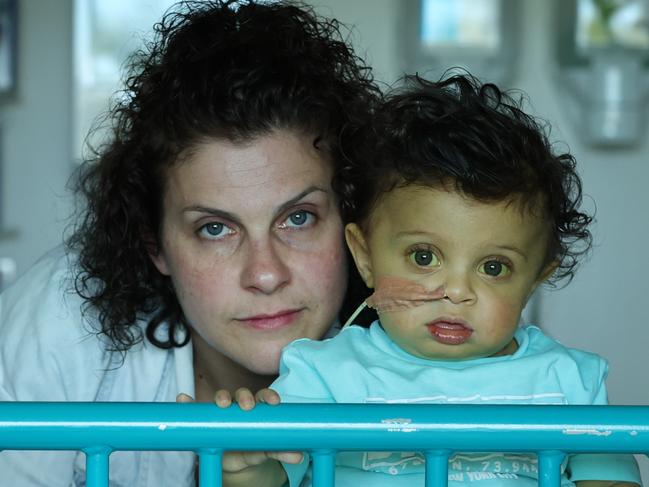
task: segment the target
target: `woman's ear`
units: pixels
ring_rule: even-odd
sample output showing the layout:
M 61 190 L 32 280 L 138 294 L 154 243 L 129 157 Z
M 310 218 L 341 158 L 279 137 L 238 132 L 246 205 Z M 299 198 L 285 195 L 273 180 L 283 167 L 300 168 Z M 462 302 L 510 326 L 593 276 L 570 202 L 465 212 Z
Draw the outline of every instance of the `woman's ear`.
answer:
M 356 223 L 350 223 L 345 226 L 345 238 L 357 268 L 361 276 L 367 287 L 374 288 L 374 279 L 371 261 L 371 257 L 363 231 Z
M 154 233 L 147 229 L 142 233 L 141 237 L 150 259 L 161 274 L 169 276 L 170 274 L 164 253 L 158 243 Z

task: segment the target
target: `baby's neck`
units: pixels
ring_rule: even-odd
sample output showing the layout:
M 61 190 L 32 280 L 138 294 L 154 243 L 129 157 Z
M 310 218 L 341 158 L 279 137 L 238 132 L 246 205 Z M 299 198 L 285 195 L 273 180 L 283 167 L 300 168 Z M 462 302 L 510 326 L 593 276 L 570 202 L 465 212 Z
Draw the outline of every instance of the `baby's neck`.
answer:
M 518 344 L 515 338 L 511 338 L 513 339 L 500 351 L 492 355 L 493 356 L 513 355 L 518 349 Z

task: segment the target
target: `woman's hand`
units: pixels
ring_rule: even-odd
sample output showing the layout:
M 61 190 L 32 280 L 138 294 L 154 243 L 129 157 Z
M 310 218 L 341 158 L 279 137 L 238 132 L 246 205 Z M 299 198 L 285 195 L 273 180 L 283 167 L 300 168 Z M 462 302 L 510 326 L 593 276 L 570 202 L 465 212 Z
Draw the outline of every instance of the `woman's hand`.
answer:
M 224 487 L 248 486 L 253 485 L 261 487 L 280 487 L 287 481 L 286 473 L 279 462 L 283 462 L 295 464 L 299 463 L 304 459 L 301 452 L 247 451 L 227 452 L 223 455 L 222 464 L 223 476 L 222 481 Z M 247 411 L 252 410 L 257 403 L 275 405 L 280 403 L 280 398 L 276 391 L 266 388 L 262 389 L 253 395 L 251 391 L 245 388 L 241 388 L 234 392 L 234 399 L 228 390 L 218 390 L 214 396 L 214 403 L 221 408 L 230 407 L 233 402 L 237 403 L 242 410 Z M 177 396 L 176 401 L 180 403 L 194 402 L 193 398 L 186 394 L 182 393 Z
M 223 471 L 232 473 L 239 472 L 249 467 L 258 466 L 269 460 L 275 460 L 288 463 L 296 464 L 301 462 L 303 455 L 299 452 L 281 452 L 246 451 L 242 452 L 227 452 L 223 458 Z M 221 408 L 227 408 L 235 401 L 243 411 L 247 411 L 251 410 L 259 403 L 272 405 L 276 405 L 280 403 L 280 397 L 276 391 L 268 388 L 261 389 L 254 395 L 248 388 L 239 388 L 234 394 L 234 399 L 229 391 L 225 390 L 220 390 L 215 393 L 214 397 L 214 401 L 217 406 Z
M 276 405 L 280 403 L 280 395 L 275 391 L 268 388 L 263 388 L 253 395 L 249 389 L 245 388 L 239 388 L 234 394 L 234 400 L 243 410 L 248 411 L 254 408 L 257 403 Z M 214 396 L 214 401 L 217 406 L 221 408 L 227 408 L 232 404 L 233 399 L 229 391 L 225 390 L 218 390 Z

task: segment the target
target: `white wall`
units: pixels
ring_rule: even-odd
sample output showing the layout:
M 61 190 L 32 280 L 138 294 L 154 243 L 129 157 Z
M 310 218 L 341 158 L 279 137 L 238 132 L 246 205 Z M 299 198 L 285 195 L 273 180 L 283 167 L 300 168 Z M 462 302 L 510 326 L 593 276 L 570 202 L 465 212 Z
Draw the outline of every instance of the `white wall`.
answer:
M 555 136 L 567 142 L 578 161 L 586 192 L 597 205 L 597 221 L 594 227 L 596 243 L 592 259 L 586 263 L 569 286 L 561 290 L 543 293 L 540 302 L 540 320 L 543 327 L 566 344 L 594 351 L 608 358 L 611 364 L 609 383 L 610 401 L 615 404 L 649 404 L 649 376 L 645 358 L 649 340 L 649 327 L 645 325 L 647 309 L 645 294 L 649 263 L 643 248 L 649 238 L 649 143 L 635 150 L 597 151 L 585 146 L 577 139 L 575 128 L 567 118 L 554 76 L 552 2 L 522 0 L 522 33 L 516 76 L 512 84 L 529 94 L 536 113 L 553 123 Z M 19 96 L 12 104 L 0 106 L 0 122 L 3 126 L 5 168 L 4 193 L 5 222 L 19 233 L 17 239 L 0 242 L 0 257 L 13 257 L 18 263 L 20 273 L 48 248 L 58 243 L 71 205 L 65 197 L 65 185 L 73 164 L 71 160 L 71 0 L 32 0 L 21 2 Z M 318 0 L 313 2 L 323 11 L 357 26 L 353 41 L 375 67 L 378 79 L 391 83 L 401 74 L 399 21 L 401 1 L 391 0 Z M 642 460 L 645 466 L 645 479 L 649 479 L 648 461 Z
M 0 125 L 2 130 L 4 163 L 2 185 L 2 222 L 15 236 L 0 240 L 0 257 L 10 257 L 16 261 L 20 274 L 44 252 L 61 241 L 61 236 L 70 208 L 70 199 L 66 197 L 65 187 L 72 167 L 70 155 L 71 125 L 71 6 L 72 0 L 30 0 L 19 2 L 18 77 L 18 88 L 15 99 L 0 104 Z

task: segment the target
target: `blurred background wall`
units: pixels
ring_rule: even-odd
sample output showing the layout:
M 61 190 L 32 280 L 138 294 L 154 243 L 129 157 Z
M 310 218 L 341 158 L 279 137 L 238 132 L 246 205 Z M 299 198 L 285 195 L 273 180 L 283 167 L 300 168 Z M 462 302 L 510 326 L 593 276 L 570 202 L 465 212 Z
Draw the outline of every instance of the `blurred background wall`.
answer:
M 516 41 L 506 47 L 508 55 L 514 54 L 502 86 L 520 88 L 530 96 L 530 111 L 552 123 L 552 138 L 563 142 L 577 158 L 589 208 L 596 208 L 594 253 L 565 289 L 544 291 L 535 298 L 531 315 L 540 325 L 565 344 L 598 352 L 610 361 L 609 394 L 612 404 L 649 404 L 647 297 L 649 270 L 649 255 L 644 252 L 649 240 L 649 129 L 640 124 L 640 137 L 632 144 L 621 147 L 599 147 L 586 142 L 579 132 L 588 116 L 573 110 L 578 92 L 567 90 L 557 59 L 556 42 L 559 37 L 560 14 L 553 1 L 516 0 L 516 15 L 505 20 L 515 23 Z M 79 158 L 81 141 L 79 116 L 74 117 L 81 97 L 74 82 L 74 52 L 83 48 L 75 43 L 74 0 L 19 0 L 16 88 L 10 96 L 0 97 L 0 261 L 5 268 L 5 281 L 23 273 L 42 253 L 61 242 L 74 206 L 65 186 Z M 355 26 L 352 39 L 359 52 L 373 64 L 377 78 L 388 84 L 413 67 L 407 63 L 410 38 L 418 26 L 409 24 L 412 0 L 313 0 L 318 10 Z M 435 77 L 452 58 L 443 58 L 429 67 Z M 647 96 L 636 99 L 635 108 L 645 115 L 649 107 Z M 641 459 L 645 481 L 649 481 L 649 468 L 646 458 Z M 146 7 L 146 0 L 132 0 L 129 8 Z M 647 77 L 636 88 L 647 91 Z

